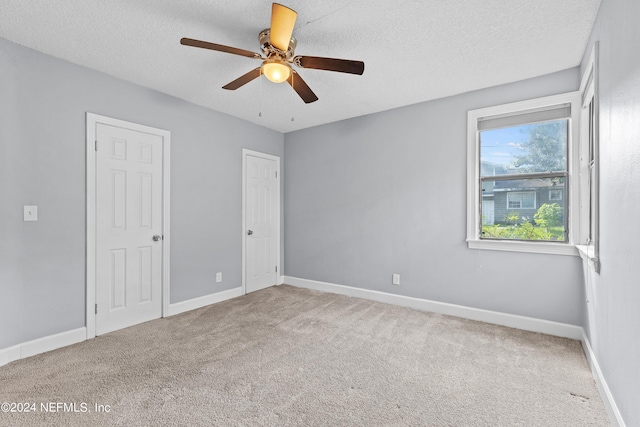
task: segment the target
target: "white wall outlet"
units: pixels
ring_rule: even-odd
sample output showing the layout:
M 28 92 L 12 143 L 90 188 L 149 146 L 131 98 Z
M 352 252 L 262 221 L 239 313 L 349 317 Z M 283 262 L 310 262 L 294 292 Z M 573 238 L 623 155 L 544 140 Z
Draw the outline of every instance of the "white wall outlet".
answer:
M 217 274 L 216 272 L 216 283 L 218 283 L 222 282 L 222 272 L 218 272 Z
M 393 274 L 392 277 L 392 281 L 393 285 L 400 285 L 400 275 L 398 274 Z
M 30 206 L 25 205 L 24 208 L 24 221 L 37 221 L 38 219 L 37 210 L 37 206 L 32 205 Z

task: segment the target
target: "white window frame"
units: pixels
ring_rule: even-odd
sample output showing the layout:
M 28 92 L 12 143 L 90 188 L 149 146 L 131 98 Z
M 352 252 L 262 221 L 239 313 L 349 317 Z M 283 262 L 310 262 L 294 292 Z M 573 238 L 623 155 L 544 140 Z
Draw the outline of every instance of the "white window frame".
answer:
M 569 255 L 578 256 L 578 251 L 575 246 L 580 242 L 580 220 L 579 197 L 580 181 L 576 179 L 580 169 L 579 146 L 581 98 L 580 90 L 567 93 L 468 111 L 467 166 L 467 239 L 468 247 L 472 249 L 479 249 Z M 542 110 L 563 104 L 570 104 L 571 110 L 567 142 L 568 147 L 567 168 L 567 181 L 565 211 L 568 221 L 567 242 L 531 241 L 498 240 L 480 239 L 481 220 L 480 173 L 479 120 L 497 116 L 506 116 L 526 113 L 532 110 Z
M 550 201 L 562 201 L 563 199 L 562 194 L 562 190 L 549 190 L 549 194 L 548 199 Z M 552 194 L 557 195 L 556 197 L 552 197 Z
M 509 209 L 536 209 L 537 203 L 536 196 L 536 192 L 534 191 L 519 191 L 515 192 L 507 192 L 506 199 L 506 208 Z M 510 200 L 510 196 L 513 196 L 517 194 L 520 195 L 529 194 L 533 194 L 533 207 L 523 207 L 522 205 L 524 200 L 523 196 L 520 201 L 521 205 L 520 207 L 516 208 L 511 208 L 509 205 Z
M 580 243 L 577 247 L 581 256 L 593 269 L 598 274 L 600 270 L 599 249 L 599 95 L 598 78 L 599 68 L 598 64 L 599 48 L 599 43 L 595 42 L 582 77 L 579 92 L 581 96 L 580 163 L 581 203 Z M 590 158 L 590 149 L 593 153 L 593 159 Z M 590 106 L 593 110 L 593 115 L 591 116 Z M 589 128 L 592 122 L 592 129 Z

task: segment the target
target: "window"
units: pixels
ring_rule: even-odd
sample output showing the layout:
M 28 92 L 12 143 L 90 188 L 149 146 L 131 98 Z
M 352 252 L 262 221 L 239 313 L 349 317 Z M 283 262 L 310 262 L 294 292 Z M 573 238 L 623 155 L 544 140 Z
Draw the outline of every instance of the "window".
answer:
M 536 196 L 535 192 L 512 192 L 507 194 L 507 209 L 535 209 L 536 203 Z
M 480 173 L 483 198 L 489 193 L 493 195 L 494 200 L 506 207 L 506 211 L 499 213 L 496 220 L 494 208 L 494 224 L 482 224 L 479 237 L 484 239 L 567 242 L 567 235 L 565 205 L 558 200 L 536 206 L 536 193 L 562 192 L 550 188 L 563 187 L 568 175 L 568 140 L 571 110 L 570 104 L 566 102 L 540 109 L 529 110 L 513 115 L 505 115 L 482 117 L 477 120 L 478 126 Z M 495 165 L 491 170 L 482 166 L 486 164 Z M 490 189 L 485 185 L 492 182 Z
M 594 220 L 596 208 L 596 176 L 595 135 L 594 128 L 595 126 L 594 99 L 592 95 L 589 99 L 585 100 L 585 104 L 583 108 L 585 109 L 585 119 L 587 130 L 585 137 L 587 146 L 585 151 L 587 152 L 586 159 L 587 174 L 586 172 L 589 204 L 589 225 L 588 230 L 587 243 L 591 243 L 596 240 L 596 232 L 595 227 L 596 223 Z
M 599 109 L 597 84 L 598 80 L 598 44 L 596 41 L 592 51 L 580 85 L 580 91 L 582 98 L 580 142 L 580 177 L 581 187 L 580 196 L 582 201 L 581 206 L 581 234 L 580 239 L 582 256 L 589 260 L 595 271 L 599 272 L 600 267 L 599 260 L 599 124 L 598 113 Z
M 560 201 L 563 199 L 562 196 L 562 191 L 560 190 L 549 190 L 549 201 Z
M 581 181 L 575 177 L 579 168 L 578 147 L 580 100 L 578 91 L 543 98 L 469 111 L 468 116 L 468 201 L 467 240 L 470 248 L 566 254 L 578 255 L 574 246 L 579 240 L 578 231 L 579 221 L 577 192 Z

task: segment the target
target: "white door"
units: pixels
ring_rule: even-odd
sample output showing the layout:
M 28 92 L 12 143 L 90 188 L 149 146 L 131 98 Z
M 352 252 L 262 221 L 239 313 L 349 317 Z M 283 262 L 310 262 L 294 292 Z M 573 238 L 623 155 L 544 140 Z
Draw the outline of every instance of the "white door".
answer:
M 492 225 L 494 224 L 494 201 L 492 200 L 490 201 L 483 201 L 482 204 L 482 222 L 483 224 Z
M 245 289 L 247 293 L 271 286 L 277 283 L 278 248 L 279 200 L 278 170 L 279 162 L 271 156 L 263 156 L 258 153 L 250 154 L 245 149 L 245 272 Z
M 163 142 L 160 136 L 116 126 L 98 123 L 96 130 L 97 149 L 96 156 L 96 335 L 102 334 L 161 317 L 162 312 L 163 192 Z

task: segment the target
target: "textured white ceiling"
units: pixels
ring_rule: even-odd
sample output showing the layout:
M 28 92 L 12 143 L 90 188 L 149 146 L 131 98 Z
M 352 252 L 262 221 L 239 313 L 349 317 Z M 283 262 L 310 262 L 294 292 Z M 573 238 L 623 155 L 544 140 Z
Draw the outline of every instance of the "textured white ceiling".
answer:
M 227 91 L 220 88 L 261 63 L 253 59 L 180 45 L 179 38 L 188 37 L 259 52 L 258 33 L 270 25 L 271 2 L 264 0 L 0 0 L 0 36 L 28 47 L 282 132 L 286 132 L 563 70 L 579 65 L 601 0 L 329 0 L 319 1 L 285 0 L 281 2 L 299 13 L 293 35 L 298 39 L 296 54 L 361 60 L 366 63 L 363 76 L 308 69 L 296 69 L 320 99 L 314 103 L 305 105 L 287 84 L 274 84 L 263 78 L 255 80 L 235 91 Z

